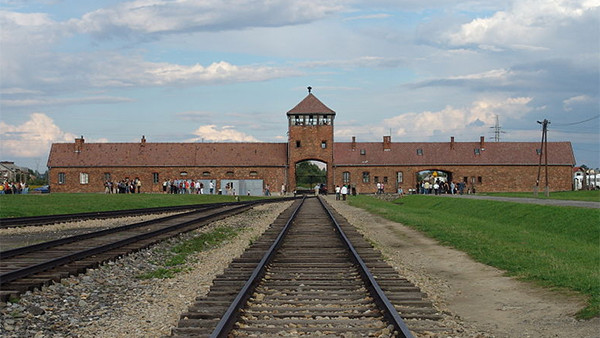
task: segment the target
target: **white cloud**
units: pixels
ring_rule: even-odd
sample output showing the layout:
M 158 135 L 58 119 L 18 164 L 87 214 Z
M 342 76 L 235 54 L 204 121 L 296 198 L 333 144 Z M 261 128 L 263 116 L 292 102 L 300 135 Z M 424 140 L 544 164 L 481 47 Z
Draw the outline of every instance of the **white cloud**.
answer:
M 492 50 L 503 50 L 504 48 L 534 50 L 546 50 L 545 44 L 558 32 L 562 34 L 573 21 L 579 20 L 586 16 L 597 17 L 600 2 L 596 0 L 579 1 L 565 0 L 530 0 L 526 1 L 514 1 L 512 8 L 498 11 L 488 18 L 477 18 L 468 23 L 462 25 L 457 32 L 449 33 L 446 38 L 450 44 L 455 46 L 476 45 L 483 49 Z
M 393 136 L 400 136 L 405 140 L 418 141 L 434 141 L 454 135 L 459 132 L 462 137 L 474 138 L 480 135 L 488 134 L 489 128 L 494 125 L 497 114 L 503 119 L 517 119 L 533 109 L 527 105 L 533 100 L 529 97 L 516 97 L 499 99 L 487 98 L 473 102 L 470 107 L 456 107 L 448 106 L 438 111 L 432 111 L 414 112 L 403 114 L 384 120 L 379 125 L 355 126 L 340 128 L 336 131 L 336 136 L 345 138 L 356 135 L 369 139 L 378 139 L 383 135 L 388 135 L 391 129 Z
M 0 100 L 2 106 L 18 107 L 33 106 L 47 106 L 64 105 L 87 104 L 110 104 L 114 103 L 131 102 L 135 100 L 123 97 L 97 96 L 93 97 L 67 98 L 48 98 L 44 97 L 40 98 L 16 99 L 4 99 Z
M 196 137 L 186 141 L 193 142 L 205 141 L 224 142 L 259 142 L 259 140 L 252 136 L 236 130 L 231 126 L 224 126 L 219 129 L 216 125 L 204 125 L 196 129 L 193 133 Z
M 563 101 L 563 105 L 565 110 L 567 111 L 571 111 L 572 110 L 574 105 L 584 104 L 586 103 L 593 102 L 594 99 L 589 96 L 585 95 L 578 95 L 580 96 L 575 96 L 567 99 Z
M 104 8 L 86 14 L 80 19 L 69 22 L 83 32 L 102 36 L 127 35 L 127 33 L 141 34 L 233 30 L 251 27 L 272 27 L 301 24 L 321 19 L 343 9 L 342 1 L 332 1 L 322 2 L 275 0 L 268 1 L 246 0 L 227 1 L 215 0 L 198 1 L 190 0 L 169 1 L 165 0 L 137 0 L 119 4 L 111 8 Z
M 31 113 L 29 120 L 20 125 L 10 125 L 0 120 L 0 133 L 1 145 L 0 152 L 4 158 L 6 156 L 23 157 L 37 157 L 48 154 L 51 144 L 57 142 L 72 142 L 77 135 L 62 131 L 54 122 L 51 118 L 42 113 Z

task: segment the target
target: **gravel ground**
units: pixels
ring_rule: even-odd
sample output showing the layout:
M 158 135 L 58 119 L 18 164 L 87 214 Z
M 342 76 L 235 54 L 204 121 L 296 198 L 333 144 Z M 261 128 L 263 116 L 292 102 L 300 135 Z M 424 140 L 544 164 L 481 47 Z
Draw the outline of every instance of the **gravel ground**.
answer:
M 189 233 L 89 271 L 85 274 L 67 279 L 38 291 L 25 294 L 18 303 L 0 304 L 0 337 L 159 337 L 170 334 L 171 328 L 176 326 L 180 315 L 196 298 L 207 293 L 213 279 L 227 267 L 232 259 L 241 255 L 252 240 L 258 237 L 291 202 L 256 207 L 247 213 L 216 222 L 209 227 L 232 226 L 246 228 L 237 237 L 217 248 L 195 255 L 187 270 L 171 279 L 139 280 L 136 276 L 152 269 L 168 248 L 195 234 Z M 473 261 L 463 253 L 447 248 L 409 228 L 371 215 L 360 209 L 349 207 L 346 203 L 328 198 L 330 203 L 380 249 L 393 267 L 423 290 L 445 316 L 443 323 L 453 331 L 440 337 L 597 337 L 600 327 L 600 320 L 578 321 L 571 316 L 582 306 L 583 299 L 538 288 L 503 276 L 502 272 Z M 83 228 L 94 226 L 82 224 Z
M 575 320 L 574 314 L 584 306 L 586 300 L 582 296 L 546 289 L 505 276 L 503 271 L 474 261 L 464 253 L 442 245 L 417 231 L 397 223 L 372 215 L 361 209 L 350 207 L 347 203 L 328 198 L 333 207 L 354 225 L 381 250 L 388 262 L 402 275 L 420 287 L 446 316 L 445 320 L 450 327 L 455 329 L 453 337 L 600 337 L 600 318 L 584 321 Z
M 248 212 L 212 223 L 209 227 L 198 231 L 208 231 L 219 226 L 241 227 L 245 229 L 235 238 L 217 248 L 196 254 L 188 265 L 189 269 L 171 279 L 141 280 L 135 277 L 156 267 L 152 262 L 159 261 L 170 247 L 192 236 L 197 232 L 188 233 L 89 271 L 83 275 L 72 277 L 40 290 L 24 294 L 18 303 L 0 304 L 0 336 L 5 337 L 159 337 L 170 334 L 171 328 L 176 326 L 180 315 L 197 297 L 207 293 L 213 279 L 227 267 L 232 259 L 241 255 L 251 241 L 259 236 L 291 202 L 258 206 Z

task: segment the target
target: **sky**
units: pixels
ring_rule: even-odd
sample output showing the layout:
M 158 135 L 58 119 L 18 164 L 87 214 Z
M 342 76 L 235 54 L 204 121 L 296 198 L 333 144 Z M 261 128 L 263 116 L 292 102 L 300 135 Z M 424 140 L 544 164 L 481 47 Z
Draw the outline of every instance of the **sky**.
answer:
M 501 142 L 541 142 L 542 127 L 538 121 L 549 120 L 548 141 L 571 141 L 577 165 L 600 168 L 600 0 L 464 0 L 331 0 L 327 1 L 295 0 L 0 0 L 0 159 L 44 172 L 52 143 L 71 142 L 82 135 L 86 142 L 139 142 L 143 134 L 148 142 L 288 142 L 286 113 L 305 97 L 309 85 L 314 95 L 335 112 L 335 142 L 349 142 L 354 135 L 359 142 L 382 141 L 383 135 L 391 135 L 393 142 L 449 142 L 451 136 L 458 142 L 475 142 L 482 136 L 492 143 L 498 135 Z

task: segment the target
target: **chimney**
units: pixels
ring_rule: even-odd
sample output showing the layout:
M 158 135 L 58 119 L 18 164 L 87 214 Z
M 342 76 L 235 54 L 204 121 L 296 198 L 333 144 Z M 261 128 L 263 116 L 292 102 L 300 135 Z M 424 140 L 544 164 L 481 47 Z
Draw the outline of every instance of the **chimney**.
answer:
M 75 141 L 75 153 L 79 153 L 83 150 L 82 149 L 84 143 L 84 139 L 82 135 L 80 138 L 76 138 Z
M 454 148 L 455 143 L 455 139 L 454 136 L 451 136 L 450 141 L 450 149 L 453 150 Z
M 146 142 L 145 136 L 143 135 L 141 139 L 141 146 L 144 146 Z
M 351 147 L 352 151 L 355 151 L 356 149 L 356 137 L 354 136 L 352 136 L 352 140 Z
M 383 150 L 386 151 L 390 151 L 391 149 L 391 136 L 383 136 Z
M 485 149 L 485 145 L 484 136 L 480 136 L 480 147 L 483 151 Z

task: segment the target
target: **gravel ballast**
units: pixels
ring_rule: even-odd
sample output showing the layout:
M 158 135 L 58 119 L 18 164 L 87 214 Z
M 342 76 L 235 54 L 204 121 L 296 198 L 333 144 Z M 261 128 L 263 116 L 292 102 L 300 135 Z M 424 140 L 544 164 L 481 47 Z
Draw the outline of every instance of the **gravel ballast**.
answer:
M 250 242 L 260 236 L 283 210 L 289 206 L 291 202 L 258 206 L 247 212 L 212 223 L 208 227 L 182 235 L 149 248 L 90 270 L 85 274 L 64 279 L 59 283 L 22 295 L 17 303 L 0 304 L 0 337 L 158 337 L 169 335 L 171 328 L 176 326 L 180 315 L 197 297 L 207 293 L 213 279 L 227 267 L 232 259 L 241 255 Z M 169 279 L 139 279 L 138 276 L 157 267 L 154 263 L 164 258 L 168 249 L 181 242 L 194 236 L 197 231 L 208 232 L 217 227 L 234 227 L 243 228 L 235 238 L 213 249 L 195 254 L 188 262 L 186 270 Z M 87 227 L 79 223 L 78 227 Z

